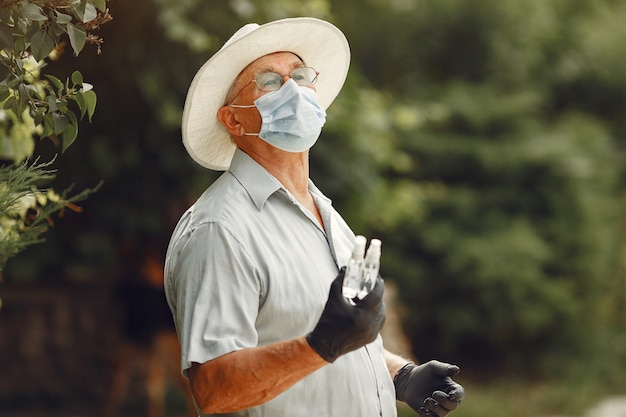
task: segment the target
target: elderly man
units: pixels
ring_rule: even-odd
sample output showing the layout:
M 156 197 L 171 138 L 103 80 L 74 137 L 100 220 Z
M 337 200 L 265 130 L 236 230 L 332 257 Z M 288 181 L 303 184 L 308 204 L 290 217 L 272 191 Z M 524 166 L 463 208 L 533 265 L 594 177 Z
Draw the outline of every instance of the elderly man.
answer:
M 348 302 L 341 293 L 344 269 L 350 256 L 355 235 L 325 197 L 309 179 L 309 151 L 320 134 L 326 115 L 325 110 L 337 95 L 347 77 L 350 55 L 346 37 L 332 24 L 312 17 L 278 20 L 261 26 L 252 23 L 243 27 L 198 71 L 190 87 L 183 115 L 183 142 L 192 158 L 206 168 L 225 171 L 182 217 L 172 236 L 166 260 L 165 287 L 182 348 L 182 371 L 188 377 L 199 412 L 205 415 L 255 416 L 273 417 L 320 416 L 356 417 L 396 415 L 396 399 L 405 401 L 422 415 L 442 417 L 459 405 L 464 393 L 462 387 L 450 378 L 460 370 L 456 366 L 434 361 L 419 366 L 384 350 L 379 332 L 386 316 L 382 299 L 384 284 L 381 278 L 365 298 Z

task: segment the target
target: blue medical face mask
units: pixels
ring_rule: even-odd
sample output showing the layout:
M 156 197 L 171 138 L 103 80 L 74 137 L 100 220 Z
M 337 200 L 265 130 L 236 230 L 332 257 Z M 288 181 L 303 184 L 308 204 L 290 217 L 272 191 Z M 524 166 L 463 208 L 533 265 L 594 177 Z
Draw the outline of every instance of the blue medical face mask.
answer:
M 313 89 L 299 86 L 291 77 L 283 85 L 280 89 L 266 94 L 254 101 L 254 105 L 230 105 L 237 108 L 248 108 L 257 107 L 262 119 L 262 125 L 259 133 L 244 133 L 245 135 L 258 136 L 265 141 L 275 147 L 288 152 L 302 152 L 312 147 L 318 139 L 326 119 L 326 112 L 317 102 L 317 95 Z

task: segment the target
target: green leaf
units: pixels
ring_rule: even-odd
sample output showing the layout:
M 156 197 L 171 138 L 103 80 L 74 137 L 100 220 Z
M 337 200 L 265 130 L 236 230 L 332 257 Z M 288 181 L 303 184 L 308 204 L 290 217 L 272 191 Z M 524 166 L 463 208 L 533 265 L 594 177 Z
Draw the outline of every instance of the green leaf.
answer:
M 57 111 L 58 110 L 58 106 L 56 98 L 52 96 L 48 96 L 47 100 L 48 104 L 48 111 L 53 113 Z
M 45 109 L 41 108 L 32 108 L 31 106 L 30 112 L 29 110 L 30 115 L 33 119 L 35 125 L 37 126 L 42 124 L 43 122 L 43 118 L 45 113 Z
M 89 122 L 91 122 L 92 121 L 92 117 L 95 111 L 97 102 L 97 98 L 96 93 L 92 90 L 87 91 L 83 92 L 83 96 L 85 101 L 87 112 Z
M 27 102 L 30 97 L 30 96 L 26 87 L 26 84 L 22 83 L 18 86 L 17 90 L 18 94 L 18 109 L 20 116 L 26 106 Z
M 11 13 L 11 9 L 7 7 L 3 8 L 0 8 L 0 22 L 9 22 L 9 19 L 10 21 L 12 15 Z
M 26 90 L 31 98 L 41 99 L 41 96 L 38 89 L 35 85 L 31 84 L 26 84 L 25 86 Z
M 59 107 L 59 111 L 62 113 L 66 113 L 68 110 L 68 103 L 67 99 L 61 98 L 60 98 L 57 103 Z
M 76 139 L 78 134 L 78 122 L 73 112 L 68 112 L 67 115 L 70 121 L 66 127 L 62 134 L 62 152 L 65 152 L 73 143 Z
M 31 50 L 34 57 L 37 61 L 39 61 L 45 58 L 51 53 L 55 46 L 54 42 L 52 38 L 47 32 L 48 31 L 42 29 L 34 34 L 31 39 Z
M 70 41 L 70 43 L 74 51 L 75 55 L 78 55 L 85 45 L 86 41 L 86 32 L 84 28 L 75 25 L 71 24 L 67 24 L 67 31 Z
M 14 38 L 13 50 L 13 54 L 14 52 L 15 56 L 20 56 L 23 52 L 25 49 L 25 40 L 23 37 L 19 37 L 15 39 Z
M 17 23 L 14 28 L 15 31 L 17 29 L 20 33 L 25 35 L 29 29 L 31 25 L 29 24 L 29 20 L 18 16 Z
M 86 4 L 86 0 L 83 0 L 79 2 L 73 2 L 71 6 L 71 8 L 72 12 L 77 19 L 82 22 L 85 11 Z
M 26 39 L 30 39 L 35 33 L 39 31 L 44 30 L 45 26 L 42 24 L 33 24 L 26 19 L 19 19 L 22 21 L 26 23 L 26 27 L 24 31 L 22 32 L 24 36 Z
M 81 119 L 83 118 L 86 113 L 87 108 L 86 105 L 83 92 L 79 91 L 80 92 L 77 92 L 74 98 L 78 105 L 81 113 Z
M 69 124 L 70 123 L 69 118 L 65 115 L 58 113 L 52 113 L 52 114 L 54 133 L 58 135 L 58 134 L 62 133 Z
M 52 135 L 54 131 L 54 128 L 53 113 L 46 113 L 43 119 L 43 127 L 44 127 L 43 131 L 41 135 L 43 138 L 48 137 Z
M 56 39 L 58 44 L 58 41 L 62 35 L 63 35 L 67 32 L 65 24 L 52 23 L 49 27 L 49 33 L 53 35 Z
M 68 113 L 66 114 L 70 120 L 70 124 L 72 124 L 76 126 L 78 126 L 78 120 L 74 112 L 72 111 L 68 111 Z
M 97 9 L 103 12 L 106 10 L 106 0 L 89 0 L 90 3 L 94 5 Z
M 72 19 L 70 15 L 58 12 L 59 11 L 54 10 L 54 21 L 59 24 L 66 24 L 71 23 Z
M 65 130 L 62 135 L 62 152 L 65 152 L 74 142 L 77 137 L 78 133 L 78 127 L 72 124 L 69 124 Z
M 1 84 L 0 82 L 0 102 L 2 102 L 8 98 L 10 94 L 10 92 L 6 84 L 7 83 L 2 82 Z
M 49 79 L 56 88 L 58 90 L 62 90 L 64 86 L 60 79 L 52 75 L 48 74 L 44 75 Z
M 14 108 L 16 105 L 16 100 L 14 96 L 10 96 L 5 102 L 3 106 L 4 109 L 11 110 L 15 113 Z
M 12 48 L 13 44 L 13 36 L 12 31 L 10 27 L 4 24 L 0 24 L 0 48 L 3 49 L 8 49 Z
M 93 4 L 89 3 L 87 3 L 85 8 L 85 12 L 83 18 L 83 23 L 88 22 L 96 18 L 98 13 L 96 9 Z
M 93 4 L 87 2 L 87 0 L 81 0 L 79 4 L 75 4 L 72 6 L 72 10 L 75 16 L 83 23 L 89 22 L 97 17 L 97 11 Z
M 49 19 L 43 12 L 42 8 L 32 3 L 25 3 L 20 11 L 19 16 L 33 21 L 45 21 Z
M 75 85 L 79 85 L 82 86 L 83 82 L 83 78 L 82 74 L 78 71 L 74 71 L 71 76 L 72 83 Z

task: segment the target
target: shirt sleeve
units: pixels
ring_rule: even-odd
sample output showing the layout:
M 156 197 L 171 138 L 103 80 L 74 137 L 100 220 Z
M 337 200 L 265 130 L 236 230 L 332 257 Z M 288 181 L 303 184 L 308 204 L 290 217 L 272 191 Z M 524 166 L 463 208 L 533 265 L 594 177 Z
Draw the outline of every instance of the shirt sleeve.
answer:
M 180 237 L 172 250 L 167 283 L 170 287 L 168 291 L 182 350 L 181 365 L 185 375 L 192 362 L 202 363 L 236 350 L 257 345 L 258 337 L 255 325 L 262 289 L 257 268 L 249 255 L 234 235 L 219 224 L 209 222 L 198 227 L 188 234 Z

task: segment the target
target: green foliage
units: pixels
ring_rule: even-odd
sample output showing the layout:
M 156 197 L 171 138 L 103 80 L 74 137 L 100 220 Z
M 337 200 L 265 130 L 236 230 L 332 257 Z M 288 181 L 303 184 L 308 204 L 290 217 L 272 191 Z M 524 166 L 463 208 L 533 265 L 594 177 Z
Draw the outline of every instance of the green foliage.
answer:
M 52 75 L 46 75 L 47 80 L 40 80 L 41 69 L 46 65 L 46 58 L 52 55 L 53 60 L 59 54 L 64 36 L 68 37 L 74 54 L 78 55 L 86 44 L 89 30 L 107 21 L 110 17 L 107 12 L 104 0 L 86 1 L 77 2 L 63 1 L 52 2 L 4 1 L 0 10 L 1 43 L 0 64 L 0 102 L 3 102 L 3 108 L 12 112 L 21 123 L 26 112 L 33 119 L 36 126 L 43 126 L 42 137 L 60 137 L 63 152 L 73 143 L 78 134 L 78 121 L 87 114 L 91 120 L 95 108 L 96 96 L 90 84 L 84 83 L 80 72 L 76 71 L 64 83 Z M 78 105 L 80 118 L 69 105 L 70 100 Z M 98 44 L 102 41 L 90 34 L 89 40 Z
M 596 308 L 608 274 L 613 273 L 616 237 L 614 226 L 618 220 L 617 181 L 617 165 L 606 132 L 592 120 L 573 116 L 552 129 L 519 134 L 507 144 L 474 138 L 470 143 L 463 137 L 426 137 L 413 144 L 423 162 L 421 171 L 424 178 L 445 184 L 445 191 L 429 201 L 429 213 L 423 223 L 415 225 L 414 233 L 406 243 L 404 257 L 416 263 L 415 275 L 398 275 L 412 290 L 403 294 L 405 301 L 420 306 L 419 314 L 412 315 L 411 325 L 414 341 L 430 340 L 419 345 L 422 356 L 462 354 L 457 346 L 466 346 L 469 360 L 492 361 L 495 352 L 501 366 L 531 362 L 541 367 L 537 355 L 545 355 L 549 349 L 571 346 L 571 352 L 581 347 L 581 329 L 586 338 L 593 332 Z M 514 350 L 497 347 L 517 346 Z M 542 345 L 539 352 L 531 347 Z
M 45 78 L 41 78 L 43 71 L 49 60 L 57 60 L 63 51 L 64 39 L 68 38 L 75 56 L 81 52 L 88 41 L 100 47 L 102 40 L 90 32 L 110 20 L 105 0 L 58 1 L 15 1 L 3 0 L 0 4 L 0 111 L 0 160 L 11 163 L 2 167 L 0 198 L 4 203 L 0 211 L 0 220 L 4 228 L 0 250 L 0 272 L 8 258 L 34 243 L 41 241 L 39 234 L 47 228 L 40 222 L 50 214 L 61 210 L 72 201 L 82 199 L 92 191 L 87 189 L 68 199 L 65 192 L 60 196 L 51 191 L 37 188 L 40 179 L 50 179 L 51 172 L 43 169 L 48 165 L 19 163 L 30 158 L 35 159 L 35 138 L 49 138 L 60 145 L 61 151 L 65 152 L 78 136 L 78 123 L 86 116 L 91 121 L 96 107 L 97 97 L 90 84 L 84 82 L 82 74 L 75 69 L 65 82 L 51 74 L 45 74 Z M 27 224 L 23 214 L 28 210 L 42 214 Z
M 372 216 L 371 231 L 383 237 L 383 269 L 384 275 L 399 282 L 401 298 L 407 310 L 406 325 L 418 358 L 455 358 L 470 368 L 523 369 L 529 372 L 554 371 L 567 360 L 587 356 L 608 324 L 598 314 L 606 304 L 623 304 L 623 294 L 608 289 L 620 280 L 617 258 L 624 237 L 619 227 L 622 160 L 623 117 L 617 117 L 623 107 L 626 84 L 614 59 L 621 36 L 613 23 L 626 15 L 626 10 L 620 2 L 525 2 L 483 0 L 478 2 L 396 2 L 398 9 L 385 14 L 382 2 L 369 1 L 361 13 L 348 14 L 349 2 L 339 25 L 347 28 L 357 65 L 372 84 L 389 92 L 395 101 L 386 101 L 379 111 L 403 115 L 390 121 L 378 139 L 394 145 L 400 166 L 412 166 L 408 172 L 382 171 L 391 184 L 410 184 L 423 206 L 389 224 Z M 359 29 L 374 16 L 378 24 L 365 31 Z M 361 102 L 358 110 L 372 115 Z
M 60 195 L 49 189 L 40 188 L 42 183 L 48 182 L 54 178 L 54 170 L 48 169 L 52 163 L 41 163 L 35 162 L 31 164 L 23 163 L 16 166 L 0 167 L 0 223 L 0 273 L 4 268 L 7 260 L 31 245 L 42 242 L 41 234 L 47 230 L 48 225 L 52 223 L 51 216 L 68 207 L 72 209 L 78 209 L 73 203 L 84 199 L 98 188 L 92 190 L 88 189 L 67 198 L 69 189 Z

